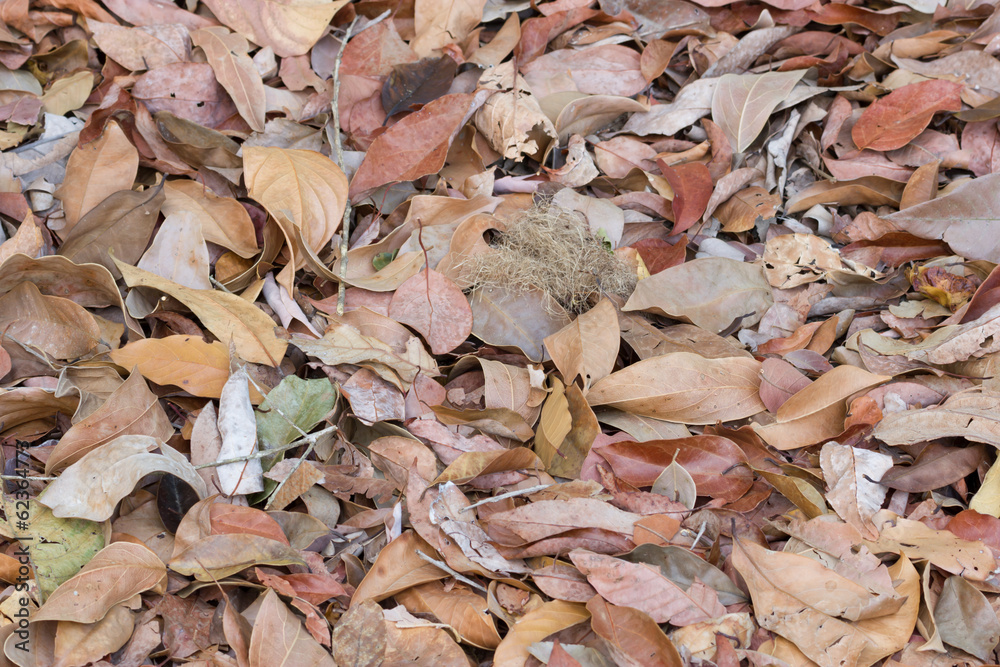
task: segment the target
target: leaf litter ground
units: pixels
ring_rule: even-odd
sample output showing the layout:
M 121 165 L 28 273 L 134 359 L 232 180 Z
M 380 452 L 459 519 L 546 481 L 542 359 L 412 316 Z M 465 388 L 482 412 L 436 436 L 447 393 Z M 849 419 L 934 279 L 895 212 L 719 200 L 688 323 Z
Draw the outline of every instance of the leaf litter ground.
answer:
M 995 665 L 1000 641 L 1000 465 L 1000 269 L 998 12 L 991 3 L 929 0 L 852 4 L 822 0 L 560 0 L 535 4 L 510 0 L 188 0 L 42 0 L 4 6 L 0 114 L 0 432 L 3 460 L 0 638 L 3 664 L 80 666 L 465 665 L 588 667 L 615 665 Z

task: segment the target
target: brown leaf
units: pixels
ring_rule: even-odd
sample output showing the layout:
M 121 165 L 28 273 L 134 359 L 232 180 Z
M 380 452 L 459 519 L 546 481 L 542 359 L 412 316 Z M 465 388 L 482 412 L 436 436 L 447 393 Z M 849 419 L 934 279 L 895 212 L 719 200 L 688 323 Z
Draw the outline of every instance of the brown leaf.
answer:
M 823 665 L 842 660 L 866 667 L 902 648 L 908 641 L 916 623 L 920 594 L 919 576 L 907 558 L 900 559 L 889 571 L 893 579 L 899 581 L 893 595 L 875 594 L 826 568 L 817 561 L 791 553 L 773 552 L 739 539 L 733 549 L 733 565 L 743 577 L 751 593 L 758 622 L 764 627 L 790 640 L 812 659 Z
M 435 557 L 434 549 L 410 529 L 383 548 L 372 567 L 358 586 L 352 598 L 352 602 L 371 599 L 377 602 L 413 586 L 444 578 L 447 573 L 419 557 L 418 550 L 430 557 Z
M 858 148 L 885 151 L 900 148 L 908 143 L 925 129 L 935 114 L 940 111 L 958 111 L 961 107 L 960 91 L 963 85 L 941 80 L 929 80 L 910 84 L 897 89 L 872 103 L 853 126 L 851 135 Z
M 886 216 L 886 220 L 920 238 L 944 240 L 955 252 L 970 259 L 984 259 L 990 261 L 1000 261 L 1000 242 L 995 242 L 992 236 L 982 234 L 983 225 L 999 219 L 1000 215 L 994 195 L 997 185 L 1000 181 L 1000 174 L 992 174 L 979 178 L 969 179 L 958 188 L 943 196 Z
M 708 359 L 687 352 L 677 352 L 649 358 L 614 373 L 594 385 L 586 398 L 591 406 L 605 405 L 636 414 L 685 424 L 706 424 L 745 418 L 765 409 L 759 398 L 760 374 L 760 362 L 746 358 Z
M 100 346 L 117 345 L 117 341 L 103 341 L 101 328 L 91 314 L 72 301 L 60 297 L 43 295 L 33 282 L 23 282 L 0 298 L 0 328 L 4 333 L 21 344 L 33 346 L 52 358 L 62 360 L 74 360 L 97 351 Z
M 112 194 L 83 216 L 65 237 L 58 253 L 77 263 L 97 263 L 103 265 L 115 276 L 119 275 L 112 258 L 131 264 L 139 260 L 145 250 L 164 199 L 162 181 L 158 186 L 142 192 L 126 190 Z
M 455 630 L 464 642 L 486 649 L 494 649 L 500 644 L 501 638 L 496 629 L 494 621 L 487 611 L 487 600 L 467 587 L 459 586 L 446 588 L 444 582 L 434 581 L 401 591 L 395 595 L 396 600 L 413 613 L 429 613 Z
M 463 125 L 482 102 L 476 95 L 457 93 L 444 96 L 426 105 L 419 111 L 404 118 L 375 139 L 350 183 L 350 201 L 357 203 L 375 189 L 388 183 L 413 180 L 438 171 L 444 166 L 449 147 Z
M 130 190 L 135 179 L 139 161 L 138 153 L 116 122 L 109 122 L 99 138 L 90 143 L 76 148 L 70 156 L 66 169 L 66 178 L 54 195 L 62 200 L 66 223 L 61 232 L 66 235 L 83 216 L 108 197 L 121 190 Z
M 107 546 L 99 552 L 75 575 L 55 590 L 32 620 L 64 620 L 79 623 L 93 623 L 102 619 L 113 607 L 126 602 L 138 594 L 151 589 L 165 592 L 166 568 L 156 555 L 144 546 L 119 542 Z M 79 590 L 86 590 L 90 593 L 85 596 L 79 594 Z
M 713 95 L 711 106 L 713 120 L 723 131 L 729 139 L 734 151 L 740 154 L 751 145 L 763 129 L 771 113 L 788 95 L 804 74 L 804 70 L 787 72 L 770 72 L 763 74 L 723 74 Z
M 545 338 L 543 342 L 553 362 L 559 370 L 565 382 L 573 384 L 578 376 L 583 380 L 584 390 L 611 373 L 618 356 L 620 338 L 617 331 L 618 321 L 614 308 L 609 300 L 603 299 L 595 307 L 580 315 L 571 323 L 556 333 Z
M 746 467 L 747 461 L 745 454 L 734 442 L 718 436 L 703 435 L 669 440 L 653 440 L 640 443 L 627 441 L 611 443 L 595 451 L 607 460 L 618 477 L 637 487 L 651 487 L 667 466 L 674 462 L 682 466 L 693 478 L 697 486 L 698 495 L 724 499 L 731 502 L 739 498 L 750 489 L 754 478 Z
M 494 653 L 494 664 L 498 667 L 521 667 L 530 656 L 529 647 L 552 634 L 586 620 L 590 615 L 584 605 L 560 601 L 549 601 L 521 617 L 509 631 Z
M 573 563 L 587 578 L 589 582 L 605 600 L 620 606 L 631 607 L 649 615 L 657 623 L 670 623 L 676 626 L 683 626 L 720 616 L 726 612 L 714 592 L 703 585 L 694 585 L 686 592 L 661 574 L 658 569 L 642 563 L 632 563 L 582 550 L 575 550 L 568 554 Z
M 165 441 L 173 435 L 174 430 L 170 420 L 140 373 L 134 372 L 103 404 L 84 419 L 79 421 L 67 430 L 59 442 L 51 452 L 46 464 L 47 473 L 60 469 L 81 459 L 84 455 L 121 436 L 130 435 L 152 436 L 160 441 Z
M 838 366 L 798 392 L 785 402 L 778 411 L 775 423 L 762 426 L 754 424 L 754 429 L 769 445 L 781 450 L 793 449 L 817 443 L 834 437 L 844 430 L 844 420 L 847 415 L 847 399 L 853 395 L 887 381 L 890 377 L 873 374 L 851 365 Z
M 273 590 L 269 589 L 265 594 L 254 624 L 249 647 L 249 667 L 272 667 L 291 661 L 304 667 L 337 667 L 333 658 L 322 646 L 305 631 L 300 620 L 292 613 Z
M 364 600 L 351 606 L 337 624 L 332 635 L 332 652 L 337 664 L 342 667 L 377 667 L 382 663 L 386 649 L 386 631 L 381 607 L 372 600 Z
M 648 667 L 679 667 L 684 664 L 676 648 L 654 621 L 646 614 L 639 610 L 617 606 L 595 596 L 587 605 L 587 610 L 592 614 L 591 623 L 594 632 L 603 638 L 619 664 L 634 665 L 642 665 Z
M 712 178 L 707 167 L 699 162 L 690 162 L 670 167 L 662 160 L 658 160 L 661 171 L 675 193 L 671 205 L 675 218 L 672 234 L 677 234 L 685 231 L 695 224 L 703 215 L 714 188 Z
M 151 287 L 172 296 L 187 305 L 210 331 L 214 333 L 226 344 L 232 343 L 240 357 L 250 362 L 277 366 L 284 354 L 288 342 L 276 338 L 274 333 L 275 323 L 259 309 L 236 295 L 215 290 L 194 290 L 177 284 L 150 273 L 123 263 L 115 262 L 127 285 L 131 287 Z
M 435 271 L 427 269 L 403 282 L 395 292 L 389 304 L 389 317 L 414 329 L 424 337 L 434 354 L 443 354 L 449 352 L 464 342 L 471 333 L 473 322 L 472 311 L 464 294 L 450 279 Z
M 230 95 L 243 118 L 253 130 L 263 133 L 266 107 L 265 90 L 261 77 L 248 54 L 249 45 L 243 36 L 219 27 L 206 27 L 191 33 L 191 40 L 194 45 L 202 48 L 219 82 Z
M 642 310 L 686 320 L 713 333 L 721 332 L 739 319 L 742 326 L 750 326 L 758 322 L 772 304 L 771 289 L 760 266 L 725 258 L 711 257 L 689 261 L 663 271 L 640 282 L 624 307 L 626 311 Z
M 306 54 L 321 36 L 335 14 L 349 0 L 335 0 L 328 3 L 318 4 L 304 0 L 285 0 L 281 2 L 266 0 L 208 0 L 206 4 L 220 21 L 256 44 L 271 47 L 276 55 L 283 57 Z
M 183 575 L 191 576 L 200 581 L 211 581 L 225 577 L 256 565 L 281 565 L 305 564 L 297 551 L 282 542 L 250 534 L 216 534 L 199 539 L 187 548 L 183 548 L 173 556 L 169 564 L 170 569 Z

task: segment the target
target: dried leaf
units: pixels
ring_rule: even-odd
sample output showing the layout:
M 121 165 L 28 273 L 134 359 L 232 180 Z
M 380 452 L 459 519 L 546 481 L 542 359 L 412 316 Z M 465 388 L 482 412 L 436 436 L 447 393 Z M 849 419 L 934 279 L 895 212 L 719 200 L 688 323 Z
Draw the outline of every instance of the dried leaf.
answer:
M 690 353 L 678 352 L 649 358 L 613 373 L 593 386 L 586 398 L 591 406 L 605 405 L 636 414 L 674 422 L 692 424 L 707 424 L 744 418 L 765 409 L 759 398 L 760 363 L 748 358 L 708 359 Z

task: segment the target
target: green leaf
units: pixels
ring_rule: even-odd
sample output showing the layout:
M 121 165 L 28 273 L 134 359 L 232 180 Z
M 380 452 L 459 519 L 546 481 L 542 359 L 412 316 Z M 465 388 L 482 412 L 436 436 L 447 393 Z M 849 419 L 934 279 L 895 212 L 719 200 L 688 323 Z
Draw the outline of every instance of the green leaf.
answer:
M 289 444 L 314 428 L 333 408 L 337 399 L 337 391 L 332 383 L 326 379 L 303 379 L 292 375 L 284 378 L 278 386 L 271 390 L 257 411 L 258 438 L 262 449 L 273 449 Z

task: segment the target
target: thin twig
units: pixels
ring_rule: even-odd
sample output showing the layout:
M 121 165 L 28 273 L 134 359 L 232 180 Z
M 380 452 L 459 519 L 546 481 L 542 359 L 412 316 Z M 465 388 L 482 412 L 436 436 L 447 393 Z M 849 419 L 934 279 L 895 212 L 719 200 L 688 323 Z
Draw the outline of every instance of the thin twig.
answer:
M 549 488 L 552 484 L 545 484 L 524 489 L 512 491 L 496 496 L 486 498 L 461 509 L 462 512 L 469 511 L 479 506 L 513 497 L 532 494 Z
M 279 447 L 262 450 L 250 454 L 219 461 L 211 462 L 193 466 L 197 469 L 201 469 L 242 462 L 255 459 L 263 458 L 308 444 L 313 437 L 318 438 L 326 434 L 338 430 L 338 426 L 330 426 L 315 433 L 299 439 L 292 443 Z
M 425 561 L 432 564 L 448 573 L 458 580 L 479 590 L 484 593 L 488 593 L 486 588 L 474 581 L 457 572 L 442 561 L 436 560 L 425 554 L 421 550 L 417 549 L 416 554 Z
M 31 481 L 53 481 L 57 479 L 57 477 L 43 476 L 27 476 L 23 477 L 18 475 L 0 475 L 0 480 L 9 481 L 18 481 L 22 480 Z
M 343 153 L 340 126 L 339 101 L 340 83 L 340 69 L 344 52 L 346 48 L 357 19 L 356 15 L 347 28 L 339 51 L 335 60 L 333 72 L 332 122 L 333 126 L 333 148 L 337 162 L 342 171 L 346 174 L 346 168 Z M 337 311 L 338 315 L 344 315 L 346 295 L 347 254 L 349 249 L 350 225 L 352 206 L 349 198 L 346 198 L 341 231 L 340 258 Z

